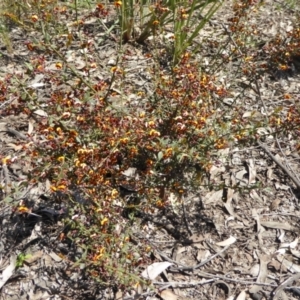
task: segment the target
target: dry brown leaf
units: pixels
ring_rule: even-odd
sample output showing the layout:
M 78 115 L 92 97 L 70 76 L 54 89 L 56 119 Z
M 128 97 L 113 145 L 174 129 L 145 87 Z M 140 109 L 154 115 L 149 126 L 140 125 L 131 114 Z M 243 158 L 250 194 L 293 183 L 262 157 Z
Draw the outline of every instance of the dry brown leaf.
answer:
M 246 298 L 246 290 L 243 290 L 238 296 L 236 299 L 237 300 L 245 300 Z
M 255 183 L 256 181 L 256 169 L 254 164 L 254 160 L 253 159 L 249 159 L 248 162 L 249 174 L 248 182 L 250 185 Z
M 209 172 L 210 172 L 211 179 L 212 181 L 215 177 L 216 178 L 217 175 L 224 173 L 226 169 L 225 168 L 224 166 L 219 166 L 221 167 L 215 166 L 213 165 L 210 170 Z
M 287 223 L 283 223 L 272 221 L 261 221 L 261 226 L 263 226 L 269 228 L 278 229 L 282 229 L 290 231 L 297 231 L 297 228 Z
M 23 149 L 23 145 L 18 145 L 11 143 L 9 143 L 6 145 L 10 147 L 8 148 L 12 148 L 14 151 L 18 151 L 22 149 Z
M 293 256 L 294 256 L 300 259 L 300 251 L 294 250 L 295 249 L 290 249 L 291 252 Z
M 290 189 L 290 186 L 276 182 L 275 185 L 276 189 L 279 190 L 285 190 L 286 191 Z
M 230 245 L 234 243 L 235 243 L 236 239 L 235 237 L 231 236 L 229 238 L 221 242 L 216 243 L 216 245 L 225 247 L 226 246 Z
M 141 273 L 142 277 L 146 279 L 153 280 L 159 275 L 166 270 L 169 266 L 174 265 L 171 263 L 166 261 L 164 262 L 157 262 L 150 265 Z
M 235 216 L 233 207 L 232 206 L 232 199 L 234 192 L 234 190 L 229 188 L 227 192 L 227 200 L 225 204 L 224 202 L 224 206 L 228 212 L 231 216 Z
M 260 265 L 258 264 L 254 264 L 256 265 L 253 265 L 249 271 L 250 275 L 254 277 L 257 277 L 259 275 Z
M 300 266 L 295 264 L 295 263 L 290 261 L 286 259 L 285 259 L 283 255 L 278 255 L 277 258 L 278 261 L 289 271 L 293 273 L 300 273 Z
M 277 260 L 272 260 L 268 265 L 269 268 L 273 267 L 277 272 L 286 273 L 287 271 L 287 269 Z
M 28 123 L 28 129 L 27 133 L 30 135 L 33 131 L 34 126 L 33 128 L 33 123 L 34 122 L 30 121 Z
M 41 250 L 39 251 L 38 251 L 33 254 L 28 256 L 29 257 L 24 260 L 26 262 L 24 263 L 31 264 L 38 260 L 43 256 L 44 252 Z
M 259 196 L 255 190 L 251 190 L 250 195 L 251 198 L 256 201 L 260 204 L 264 204 L 264 203 L 263 199 Z
M 273 291 L 273 295 L 272 299 L 276 300 L 278 299 L 287 300 L 289 299 L 287 295 L 284 292 L 284 288 L 285 288 L 289 285 L 291 285 L 294 281 L 296 282 L 300 277 L 300 273 L 295 273 L 297 274 L 293 275 L 285 280 Z
M 253 209 L 252 211 L 252 215 L 255 220 L 256 220 L 257 226 L 257 234 L 259 242 L 262 245 L 263 244 L 262 233 L 264 230 L 264 229 L 261 225 L 260 219 L 258 214 L 256 210 L 257 209 Z
M 46 113 L 45 111 L 41 109 L 38 109 L 33 112 L 33 113 L 39 116 L 44 117 L 48 117 L 47 111 Z
M 267 173 L 267 177 L 269 180 L 273 180 L 273 169 L 272 168 L 268 168 Z
M 207 239 L 206 235 L 205 235 L 201 233 L 194 233 L 190 238 L 191 242 L 192 241 L 194 246 L 199 249 L 203 249 L 203 245 L 200 243 Z
M 244 254 L 246 259 L 247 259 L 249 264 L 252 264 L 253 262 L 253 258 L 249 253 L 245 252 Z
M 260 266 L 259 273 L 258 277 L 256 281 L 258 283 L 265 283 L 268 273 L 268 271 L 267 266 L 270 261 L 270 257 L 267 255 L 261 255 L 259 259 L 260 259 Z M 262 289 L 262 286 L 255 285 L 250 288 L 249 292 L 252 294 L 252 293 L 256 293 Z
M 284 243 L 280 244 L 280 248 L 288 248 L 292 249 L 296 248 L 296 247 L 298 244 L 298 238 L 296 238 L 293 242 L 289 243 L 288 241 L 288 243 Z
M 237 172 L 236 175 L 236 179 L 238 179 L 241 185 L 242 183 L 243 187 L 247 182 L 247 180 L 243 177 L 248 173 L 247 170 L 243 169 L 243 170 Z
M 54 252 L 52 250 L 49 254 L 50 257 L 56 262 L 61 262 L 62 260 L 63 259 Z
M 214 203 L 215 204 L 220 200 L 222 199 L 223 194 L 223 190 L 218 190 L 220 191 L 214 191 L 207 193 L 205 197 L 203 199 L 203 203 L 206 204 Z
M 270 211 L 277 210 L 281 202 L 281 199 L 280 199 L 276 198 L 278 199 L 273 200 L 270 206 Z
M 198 250 L 197 255 L 197 259 L 200 263 L 201 262 L 205 260 L 209 257 L 211 256 L 211 254 L 209 250 Z
M 119 289 L 116 294 L 115 297 L 116 300 L 122 300 L 123 298 L 123 292 Z
M 13 274 L 16 267 L 16 263 L 17 259 L 16 255 L 11 255 L 10 259 L 10 263 L 2 272 L 2 274 L 0 278 L 0 289 L 1 289 Z
M 178 298 L 178 296 L 174 294 L 171 290 L 164 290 L 160 293 L 160 297 L 165 300 L 177 300 Z

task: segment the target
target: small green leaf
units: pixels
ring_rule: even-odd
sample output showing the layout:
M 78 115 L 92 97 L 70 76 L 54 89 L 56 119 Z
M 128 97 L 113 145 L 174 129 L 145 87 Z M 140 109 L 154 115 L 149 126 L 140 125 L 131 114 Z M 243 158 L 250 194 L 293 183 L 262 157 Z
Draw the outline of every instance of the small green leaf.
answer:
M 163 153 L 160 151 L 157 156 L 159 162 L 163 157 Z

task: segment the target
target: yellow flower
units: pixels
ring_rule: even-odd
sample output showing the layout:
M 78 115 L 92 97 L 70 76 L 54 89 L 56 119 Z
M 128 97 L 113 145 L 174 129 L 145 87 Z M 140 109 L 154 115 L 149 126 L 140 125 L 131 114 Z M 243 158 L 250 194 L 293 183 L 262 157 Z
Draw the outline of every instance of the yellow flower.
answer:
M 115 66 L 111 68 L 111 72 L 113 73 L 116 72 L 117 68 L 116 66 Z
M 173 149 L 172 148 L 168 148 L 166 151 L 167 156 L 168 155 L 172 155 L 173 151 Z
M 246 62 L 252 60 L 253 58 L 253 56 L 249 56 L 244 59 Z
M 34 23 L 38 21 L 38 16 L 36 15 L 32 15 L 31 17 L 31 21 L 34 22 Z
M 28 208 L 24 206 L 20 206 L 19 208 L 18 206 L 18 212 L 21 213 L 26 213 L 30 210 Z
M 153 121 L 149 121 L 148 124 L 149 127 L 154 127 L 155 126 L 155 122 L 152 120 Z
M 2 164 L 5 165 L 9 162 L 10 162 L 11 156 L 8 156 L 2 159 Z
M 64 185 L 60 185 L 56 187 L 58 188 L 57 189 L 62 191 L 66 189 L 66 186 Z
M 111 193 L 111 198 L 114 199 L 119 195 L 118 191 L 115 189 L 113 189 Z
M 155 137 L 156 137 L 160 136 L 160 132 L 157 131 L 153 129 L 151 131 L 150 129 L 149 135 Z
M 81 148 L 77 150 L 77 154 L 85 154 L 87 151 L 87 149 Z
M 127 144 L 129 140 L 129 138 L 122 138 L 121 140 L 120 138 L 120 143 L 125 144 Z
M 122 5 L 122 1 L 118 0 L 120 1 L 115 1 L 114 3 L 115 7 L 121 7 Z
M 86 119 L 82 116 L 78 116 L 76 119 L 78 120 L 76 121 L 82 122 Z
M 62 191 L 66 189 L 66 186 L 65 185 L 61 185 L 55 186 L 51 185 L 53 186 L 50 186 L 50 189 L 55 192 L 56 191 L 61 190 Z
M 188 14 L 182 14 L 181 16 L 183 20 L 184 18 L 184 20 L 188 18 Z
M 147 166 L 150 167 L 154 164 L 152 160 L 148 159 L 146 161 Z
M 81 162 L 78 158 L 75 158 L 74 161 L 75 166 L 78 167 L 80 166 Z
M 137 155 L 138 153 L 138 149 L 136 147 L 132 147 L 130 150 L 131 155 Z
M 61 69 L 62 67 L 62 63 L 59 62 L 55 64 L 55 65 L 57 69 Z
M 100 224 L 102 225 L 100 226 L 103 226 L 109 222 L 107 221 L 109 221 L 107 217 L 105 217 L 105 218 L 101 220 Z
M 98 253 L 94 255 L 93 259 L 94 261 L 100 259 L 103 255 L 105 251 L 105 249 L 106 248 L 102 247 L 96 252 Z
M 165 206 L 165 205 L 162 200 L 157 200 L 156 202 L 156 206 L 159 208 L 161 208 Z
M 141 285 L 140 282 L 136 282 L 133 286 L 134 289 L 138 290 L 139 289 Z
M 155 26 L 156 26 L 160 23 L 158 22 L 160 21 L 157 20 L 153 21 L 152 25 L 153 24 Z
M 78 132 L 77 131 L 72 129 L 72 130 L 69 131 L 69 135 L 74 137 L 78 136 Z
M 66 161 L 65 160 L 65 157 L 63 156 L 61 156 L 57 158 L 57 161 L 62 162 Z
M 55 186 L 51 185 L 50 188 L 53 192 L 57 191 L 57 188 Z

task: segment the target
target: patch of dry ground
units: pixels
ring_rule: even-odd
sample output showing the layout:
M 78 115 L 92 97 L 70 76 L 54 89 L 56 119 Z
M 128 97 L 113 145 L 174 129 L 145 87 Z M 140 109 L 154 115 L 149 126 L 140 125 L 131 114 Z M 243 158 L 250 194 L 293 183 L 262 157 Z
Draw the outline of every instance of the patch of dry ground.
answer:
M 300 299 L 300 247 L 298 243 L 300 210 L 299 197 L 299 157 L 296 144 L 291 135 L 274 137 L 268 128 L 260 128 L 266 135 L 264 142 L 248 147 L 233 145 L 224 150 L 219 150 L 209 175 L 196 194 L 192 192 L 181 202 L 176 201 L 176 196 L 170 198 L 171 207 L 152 216 L 146 214 L 133 226 L 135 234 L 131 237 L 133 243 L 147 242 L 152 245 L 154 261 L 172 263 L 170 267 L 153 281 L 154 289 L 142 288 L 130 295 L 100 286 L 85 275 L 84 264 L 73 263 L 83 254 L 76 246 L 59 240 L 59 235 L 64 229 L 62 220 L 70 211 L 59 198 L 64 195 L 49 196 L 47 183 L 25 188 L 22 184 L 28 176 L 30 162 L 24 153 L 23 146 L 37 138 L 34 131 L 35 119 L 43 112 L 38 112 L 30 118 L 20 114 L 7 114 L 6 108 L 16 101 L 13 94 L 0 105 L 0 154 L 2 158 L 10 155 L 15 162 L 8 166 L 2 163 L 0 178 L 3 188 L 1 198 L 1 234 L 0 245 L 2 280 L 0 276 L 1 299 L 204 299 Z M 222 66 L 217 74 L 231 91 L 235 100 L 245 107 L 245 119 L 254 112 L 262 119 L 278 105 L 288 109 L 290 102 L 284 98 L 283 94 L 292 94 L 295 102 L 299 101 L 300 78 L 297 68 L 290 74 L 266 74 L 256 84 L 240 72 L 238 60 Z M 126 44 L 122 64 L 127 74 L 121 87 L 117 83 L 112 87 L 116 92 L 115 106 L 126 108 L 129 100 L 122 97 L 121 88 L 132 91 L 132 101 L 144 105 L 152 89 L 151 74 L 147 71 L 153 61 L 144 55 L 150 49 Z M 0 78 L 9 73 L 14 74 L 20 72 L 24 74 L 24 83 L 36 89 L 42 102 L 46 102 L 52 88 L 52 83 L 37 75 L 33 78 L 27 74 L 25 63 L 33 54 L 25 46 L 26 36 L 15 28 L 12 37 L 14 54 L 7 53 L 5 47 L 1 48 Z M 260 38 L 267 43 L 278 33 L 284 34 L 292 24 L 296 11 L 282 8 L 279 1 L 264 1 L 254 21 L 266 34 Z M 110 78 L 107 66 L 113 66 L 117 60 L 118 48 L 113 36 L 100 31 L 97 23 L 92 20 L 83 31 L 92 38 L 97 56 L 92 58 L 99 67 L 90 77 L 105 80 Z M 222 9 L 199 37 L 201 43 L 207 43 L 207 36 L 224 41 L 230 38 L 222 26 L 230 15 L 231 2 L 227 1 Z M 71 49 L 68 54 L 79 74 L 87 61 L 78 49 Z M 21 201 L 29 201 L 33 208 L 30 215 L 13 212 L 12 205 L 16 205 Z M 202 47 L 198 59 L 205 64 L 214 53 L 214 49 Z M 31 254 L 19 269 L 15 269 L 17 257 L 21 253 Z M 55 61 L 45 55 L 45 67 L 54 70 Z M 88 201 L 74 190 L 74 200 L 83 204 Z M 138 99 L 134 93 L 135 89 L 144 89 L 146 97 Z M 227 99 L 224 108 L 230 111 L 231 99 Z M 208 188 L 212 183 L 220 188 L 212 190 Z M 67 85 L 55 88 L 68 89 Z

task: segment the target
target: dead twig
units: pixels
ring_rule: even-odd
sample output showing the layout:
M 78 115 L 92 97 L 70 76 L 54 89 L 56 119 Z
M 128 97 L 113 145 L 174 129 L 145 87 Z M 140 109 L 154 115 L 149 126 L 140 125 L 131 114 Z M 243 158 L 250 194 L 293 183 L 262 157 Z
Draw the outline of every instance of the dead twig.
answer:
M 300 215 L 293 214 L 287 213 L 270 213 L 268 214 L 261 214 L 261 216 L 289 216 L 293 217 L 300 218 Z
M 233 282 L 246 285 L 254 285 L 277 288 L 279 284 L 274 284 L 255 282 L 245 280 L 230 278 L 216 275 L 215 277 L 206 281 L 200 281 L 180 282 L 167 282 L 169 283 L 161 282 L 153 282 L 153 284 L 158 285 L 166 285 L 174 287 L 178 287 L 183 286 L 183 287 L 201 285 L 215 281 L 219 280 Z M 298 288 L 299 290 L 299 286 L 293 286 L 287 287 L 289 286 L 283 286 L 282 288 L 287 290 L 292 289 Z M 297 275 L 300 274 L 299 272 Z
M 193 271 L 201 267 L 209 262 L 215 258 L 220 255 L 228 249 L 231 245 L 228 245 L 220 251 L 210 257 L 204 261 L 194 266 L 186 266 L 175 261 L 169 258 L 168 256 L 161 252 L 157 250 L 156 250 L 159 255 L 164 259 L 168 261 L 177 265 L 178 265 L 177 269 L 179 270 L 177 271 Z
M 188 221 L 186 216 L 185 203 L 184 205 L 185 200 L 183 198 L 182 205 L 183 215 L 184 223 L 188 232 L 190 236 L 192 236 L 192 232 L 189 226 Z
M 215 258 L 219 256 L 228 249 L 231 245 L 229 245 L 225 247 L 220 251 L 195 266 L 188 267 L 190 266 L 180 267 L 179 269 L 183 271 L 193 271 L 201 267 L 209 262 Z
M 274 162 L 286 173 L 295 184 L 300 191 L 300 183 L 296 177 L 278 160 L 271 152 L 268 148 L 268 147 L 263 144 L 262 142 L 258 141 L 259 146 L 263 149 Z
M 28 137 L 22 133 L 19 132 L 19 131 L 9 128 L 5 129 L 7 130 L 0 131 L 1 132 L 6 132 L 15 136 L 18 138 L 25 140 L 28 140 Z
M 208 279 L 210 280 L 198 281 L 180 282 L 171 282 L 165 283 L 167 282 L 153 282 L 153 284 L 158 285 L 163 285 L 163 289 L 169 288 L 170 287 L 174 287 L 178 288 L 183 287 L 194 287 L 198 285 L 202 285 L 213 282 L 216 280 L 214 279 Z
M 296 273 L 290 277 L 282 283 L 273 291 L 272 295 L 273 295 L 272 299 L 279 299 L 280 295 L 282 290 L 286 289 L 288 285 L 294 281 L 295 281 L 300 278 L 300 273 Z
M 290 166 L 288 163 L 288 161 L 285 154 L 284 153 L 282 149 L 278 139 L 277 136 L 275 136 L 276 142 L 278 146 L 278 148 L 279 148 L 282 155 L 285 159 L 287 167 L 288 169 L 289 167 L 290 171 L 298 181 L 299 183 L 300 181 L 297 175 L 294 171 Z
M 10 194 L 11 190 L 11 181 L 9 176 L 9 172 L 6 164 L 3 164 L 2 167 L 4 175 L 5 181 L 5 191 L 6 195 Z

